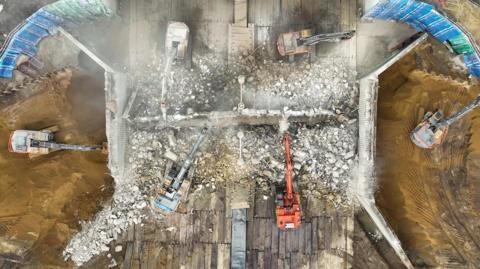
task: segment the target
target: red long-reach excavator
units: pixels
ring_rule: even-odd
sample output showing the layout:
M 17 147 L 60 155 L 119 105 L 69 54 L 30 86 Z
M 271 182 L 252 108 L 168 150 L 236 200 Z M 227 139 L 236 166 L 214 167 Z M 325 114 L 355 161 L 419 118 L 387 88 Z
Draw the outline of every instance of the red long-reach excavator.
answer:
M 300 198 L 299 193 L 294 191 L 292 172 L 293 169 L 290 152 L 290 137 L 288 133 L 285 133 L 284 136 L 283 141 L 285 149 L 285 159 L 286 165 L 285 182 L 285 186 L 281 186 L 277 191 L 276 198 L 276 219 L 277 225 L 280 230 L 291 229 L 298 229 L 301 225 L 301 217 Z

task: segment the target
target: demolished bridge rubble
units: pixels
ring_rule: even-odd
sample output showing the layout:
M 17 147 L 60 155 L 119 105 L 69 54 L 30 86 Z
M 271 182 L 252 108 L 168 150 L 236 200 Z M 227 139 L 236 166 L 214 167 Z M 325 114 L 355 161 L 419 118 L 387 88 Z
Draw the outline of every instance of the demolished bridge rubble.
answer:
M 171 84 L 175 89 L 166 97 L 169 103 L 168 120 L 164 123 L 157 102 L 161 97 L 158 88 L 161 83 L 161 77 L 146 70 L 130 74 L 136 93 L 135 100 L 128 101 L 131 105 L 127 114 L 129 138 L 127 146 L 126 168 L 121 182 L 117 183 L 113 201 L 93 221 L 84 224 L 82 229 L 71 241 L 65 250 L 64 255 L 80 265 L 102 252 L 109 251 L 109 244 L 133 225 L 159 217 L 150 205 L 162 183 L 161 179 L 166 163 L 165 156 L 175 154 L 180 161 L 185 158 L 201 126 L 222 127 L 212 129 L 210 137 L 201 147 L 194 164 L 196 170 L 190 192 L 191 199 L 201 199 L 199 194 L 206 191 L 214 195 L 220 189 L 224 189 L 228 181 L 235 180 L 258 186 L 256 191 L 271 196 L 271 184 L 281 181 L 284 176 L 284 167 L 282 147 L 278 126 L 280 120 L 291 117 L 290 129 L 292 130 L 294 171 L 304 196 L 326 199 L 339 208 L 350 208 L 353 202 L 349 190 L 356 157 L 356 139 L 357 133 L 355 72 L 348 69 L 341 59 L 321 59 L 317 62 L 288 64 L 281 61 L 264 60 L 257 56 L 245 55 L 227 66 L 217 57 L 194 56 L 194 66 L 190 71 L 173 65 Z M 238 111 L 237 105 L 240 100 L 238 80 L 239 75 L 246 76 L 246 87 L 243 99 L 246 109 Z M 243 131 L 242 150 L 243 165 L 238 168 L 239 150 L 238 130 Z M 227 115 L 224 124 L 216 124 L 215 115 Z M 148 68 L 161 70 L 162 60 L 152 63 Z M 256 125 L 254 118 L 261 119 Z M 204 119 L 199 122 L 194 117 Z

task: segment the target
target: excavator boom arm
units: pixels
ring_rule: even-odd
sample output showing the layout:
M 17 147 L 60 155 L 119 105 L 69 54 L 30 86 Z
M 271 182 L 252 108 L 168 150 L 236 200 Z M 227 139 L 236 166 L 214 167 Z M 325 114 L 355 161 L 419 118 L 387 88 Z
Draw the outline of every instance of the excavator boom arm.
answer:
M 195 154 L 198 150 L 206 135 L 207 130 L 203 130 L 199 137 L 198 136 L 197 140 L 192 149 L 191 149 L 187 158 L 184 162 L 179 172 L 176 177 L 172 186 L 173 189 L 178 190 L 182 182 L 185 175 L 193 161 Z
M 288 200 L 291 201 L 293 198 L 293 188 L 292 169 L 292 165 L 290 151 L 290 136 L 286 132 L 283 139 L 285 150 L 285 155 L 286 169 L 285 173 L 286 189 L 286 195 Z
M 443 127 L 450 126 L 450 125 L 464 117 L 467 114 L 477 107 L 480 106 L 480 94 L 477 98 L 465 107 L 439 123 L 438 126 Z
M 164 67 L 164 71 L 162 79 L 162 83 L 161 88 L 162 86 L 161 93 L 161 102 L 164 103 L 167 89 L 168 76 L 170 72 L 172 64 L 174 60 L 177 53 L 178 47 L 173 45 L 170 51 L 171 52 L 166 55 L 166 63 Z
M 32 140 L 31 142 L 31 146 L 34 147 L 42 148 L 57 149 L 69 150 L 80 151 L 93 151 L 102 149 L 102 145 L 82 145 L 64 144 L 52 142 L 42 141 L 36 140 Z

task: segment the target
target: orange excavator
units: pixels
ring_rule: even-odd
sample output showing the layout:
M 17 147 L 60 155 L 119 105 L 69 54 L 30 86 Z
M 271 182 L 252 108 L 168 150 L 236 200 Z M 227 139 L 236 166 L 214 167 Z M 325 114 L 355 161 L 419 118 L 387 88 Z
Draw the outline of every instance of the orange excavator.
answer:
M 283 141 L 285 149 L 285 158 L 286 166 L 285 181 L 285 185 L 277 189 L 276 200 L 276 219 L 277 225 L 280 230 L 291 229 L 298 229 L 301 225 L 301 217 L 300 198 L 299 193 L 294 191 L 292 172 L 293 169 L 290 152 L 290 137 L 288 133 L 285 133 L 284 136 Z

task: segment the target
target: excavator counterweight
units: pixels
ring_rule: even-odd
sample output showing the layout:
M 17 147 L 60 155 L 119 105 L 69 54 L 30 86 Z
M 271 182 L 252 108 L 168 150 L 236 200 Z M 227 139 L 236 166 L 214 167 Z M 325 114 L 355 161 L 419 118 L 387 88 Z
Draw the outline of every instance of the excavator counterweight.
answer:
M 290 152 L 290 137 L 288 133 L 285 133 L 284 136 L 283 141 L 285 149 L 285 160 L 286 166 L 285 181 L 285 185 L 280 187 L 276 195 L 276 218 L 277 226 L 280 230 L 291 229 L 298 229 L 301 225 L 301 219 L 302 217 L 300 205 L 300 198 L 299 193 L 294 190 L 292 174 L 293 169 Z

